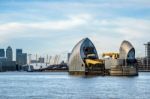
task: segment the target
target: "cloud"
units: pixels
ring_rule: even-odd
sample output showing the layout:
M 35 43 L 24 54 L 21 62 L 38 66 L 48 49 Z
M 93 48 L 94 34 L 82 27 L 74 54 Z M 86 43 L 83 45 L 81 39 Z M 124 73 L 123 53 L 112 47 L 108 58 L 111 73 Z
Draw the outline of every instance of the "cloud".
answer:
M 90 15 L 86 14 L 81 14 L 79 15 L 74 15 L 76 16 L 70 15 L 69 16 L 68 14 L 67 19 L 58 20 L 54 21 L 48 20 L 50 21 L 40 22 L 31 22 L 27 23 L 19 22 L 9 22 L 4 24 L 0 24 L 0 32 L 1 30 L 0 35 L 2 39 L 1 40 L 1 41 L 6 39 L 8 38 L 10 39 L 14 37 L 26 37 L 33 36 L 33 37 L 37 35 L 35 34 L 42 36 L 42 35 L 45 36 L 42 31 L 46 32 L 45 33 L 49 32 L 50 33 L 58 31 L 61 32 L 61 31 L 70 30 L 81 26 L 85 24 L 87 24 L 87 19 L 88 21 L 91 17 Z
M 126 39 L 130 41 L 134 45 L 139 56 L 144 55 L 144 48 L 143 43 L 148 41 L 150 36 L 150 22 L 149 18 L 150 14 L 149 10 L 150 8 L 150 1 L 148 0 L 88 0 L 37 0 L 20 0 L 22 1 L 16 0 L 1 0 L 0 3 L 0 38 L 1 36 L 0 43 L 1 47 L 5 46 L 10 45 L 14 48 L 22 48 L 30 53 L 38 53 L 42 54 L 43 53 L 56 54 L 61 53 L 65 51 L 67 52 L 71 51 L 75 44 L 83 38 L 88 36 L 92 40 L 97 49 L 99 54 L 105 52 L 109 52 L 113 51 L 118 52 L 121 42 Z
M 80 40 L 85 37 L 90 37 L 93 42 L 98 50 L 100 54 L 104 52 L 115 51 L 117 52 L 119 48 L 121 42 L 125 39 L 130 41 L 136 43 L 139 42 L 136 40 L 140 39 L 144 39 L 149 36 L 150 36 L 149 31 L 150 21 L 147 19 L 142 19 L 125 17 L 101 18 L 98 17 L 89 13 L 83 14 L 84 13 L 80 14 L 69 14 L 65 16 L 67 17 L 57 20 L 51 20 L 36 22 L 23 22 L 17 21 L 13 22 L 9 22 L 2 24 L 1 22 L 0 27 L 0 35 L 1 37 L 0 42 L 8 41 L 15 38 L 17 39 L 21 37 L 25 38 L 26 40 L 29 36 L 33 39 L 35 37 L 44 38 L 44 37 L 48 38 L 48 39 L 41 41 L 34 39 L 36 42 L 40 42 L 44 48 L 48 46 L 49 45 L 51 45 L 47 50 L 46 52 L 48 52 L 50 48 L 51 52 L 55 53 L 59 52 L 59 53 L 63 52 L 63 50 L 67 51 L 71 51 L 71 50 L 76 43 Z M 52 45 L 54 43 L 48 43 L 50 42 L 54 42 L 59 45 Z M 134 47 L 138 48 L 137 45 Z M 57 38 L 57 40 L 54 39 Z M 52 46 L 53 49 L 51 49 Z M 38 49 L 38 44 L 37 47 Z M 39 47 L 41 46 L 40 44 Z
M 96 46 L 106 52 L 108 48 L 112 50 L 109 44 L 112 43 L 111 45 L 116 47 L 118 46 L 117 44 L 121 42 L 121 41 L 125 39 L 128 40 L 133 40 L 142 39 L 148 36 L 149 35 L 150 37 L 149 31 L 150 21 L 145 19 L 125 18 L 127 17 L 121 18 L 114 18 L 110 19 L 104 18 L 106 19 L 96 18 L 96 17 L 89 14 L 80 14 L 78 15 L 69 15 L 64 19 L 54 21 L 48 20 L 50 21 L 40 22 L 31 22 L 27 23 L 19 22 L 11 22 L 3 24 L 0 24 L 0 33 L 1 39 L 0 41 L 6 41 L 14 38 L 18 38 L 22 37 L 26 38 L 31 37 L 31 38 L 38 37 L 43 37 L 52 38 L 50 39 L 57 37 L 60 39 L 59 37 L 60 35 L 65 39 L 61 39 L 65 42 L 68 42 L 67 39 L 72 39 L 72 41 L 68 43 L 64 43 L 67 44 L 62 46 L 69 46 L 75 43 L 72 42 L 78 40 L 79 40 L 85 37 L 89 37 L 93 39 L 96 43 Z M 66 38 L 67 34 L 69 37 Z M 101 43 L 104 42 L 106 43 Z
M 84 33 L 87 32 L 86 36 L 90 38 L 92 38 L 91 39 L 95 45 L 97 49 L 100 54 L 104 52 L 109 52 L 113 51 L 114 52 L 118 52 L 120 45 L 123 40 L 127 40 L 131 42 L 135 47 L 137 52 L 137 56 L 144 56 L 144 48 L 143 43 L 148 41 L 150 36 L 149 30 L 150 31 L 149 25 L 150 27 L 150 21 L 146 19 L 139 19 L 135 18 L 121 17 L 123 18 L 102 19 L 98 19 L 92 18 L 94 19 L 88 22 L 91 23 L 87 25 L 82 27 Z
M 81 14 L 83 15 L 69 16 L 69 19 L 65 20 L 56 21 L 42 22 L 36 23 L 28 24 L 28 27 L 37 29 L 41 29 L 56 30 L 63 30 L 72 29 L 81 25 L 87 24 L 86 23 L 87 21 L 85 20 L 87 20 L 91 17 L 89 15 L 85 15 Z
M 100 31 L 103 31 L 109 34 L 111 34 L 120 35 L 120 36 L 125 38 L 126 39 L 133 39 L 137 38 L 135 39 L 141 38 L 141 39 L 147 36 L 148 35 L 150 35 L 149 33 L 150 29 L 149 27 L 150 25 L 150 21 L 145 19 L 128 18 L 127 18 L 115 18 L 111 19 L 97 20 L 96 19 L 95 24 L 99 25 Z
M 70 15 L 68 19 L 64 20 L 53 21 L 39 22 L 28 23 L 12 22 L 4 24 L 1 24 L 0 26 L 0 30 L 3 31 L 10 31 L 19 30 L 17 29 L 22 30 L 28 28 L 41 29 L 56 30 L 64 30 L 73 28 L 81 25 L 86 23 L 86 20 L 90 18 L 90 16 L 86 14 L 82 14 L 80 15 L 72 16 Z

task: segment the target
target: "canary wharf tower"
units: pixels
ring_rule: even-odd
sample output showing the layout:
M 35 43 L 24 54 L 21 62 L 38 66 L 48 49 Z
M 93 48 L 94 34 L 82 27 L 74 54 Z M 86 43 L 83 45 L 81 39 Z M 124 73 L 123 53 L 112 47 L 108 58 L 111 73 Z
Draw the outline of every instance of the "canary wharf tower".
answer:
M 13 59 L 13 52 L 11 47 L 9 45 L 8 48 L 6 50 L 6 55 L 7 61 L 12 61 Z

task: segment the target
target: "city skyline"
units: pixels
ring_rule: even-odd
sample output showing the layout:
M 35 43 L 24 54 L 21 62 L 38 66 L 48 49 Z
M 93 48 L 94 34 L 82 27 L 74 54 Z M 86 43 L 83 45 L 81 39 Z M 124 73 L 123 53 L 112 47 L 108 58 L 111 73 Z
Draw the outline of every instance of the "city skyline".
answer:
M 145 56 L 144 50 L 144 46 L 143 44 L 149 41 L 150 33 L 149 34 L 150 28 L 149 30 L 150 22 L 150 14 L 149 9 L 150 1 L 146 0 L 135 0 L 131 1 L 127 0 L 118 1 L 120 0 L 107 1 L 91 0 L 93 1 L 88 0 L 84 1 L 80 0 L 73 1 L 65 0 L 40 0 L 36 1 L 22 0 L 21 1 L 15 0 L 2 0 L 0 3 L 0 20 L 1 18 L 0 27 L 0 37 L 1 35 L 0 44 L 0 48 L 5 48 L 10 45 L 15 53 L 16 48 L 22 48 L 25 52 L 35 54 L 44 55 L 48 54 L 53 56 L 57 54 L 67 53 L 70 52 L 76 43 L 83 38 L 88 37 L 92 40 L 99 54 L 106 52 L 113 51 L 117 52 L 120 45 L 123 40 L 129 40 L 135 47 L 136 52 L 136 56 Z

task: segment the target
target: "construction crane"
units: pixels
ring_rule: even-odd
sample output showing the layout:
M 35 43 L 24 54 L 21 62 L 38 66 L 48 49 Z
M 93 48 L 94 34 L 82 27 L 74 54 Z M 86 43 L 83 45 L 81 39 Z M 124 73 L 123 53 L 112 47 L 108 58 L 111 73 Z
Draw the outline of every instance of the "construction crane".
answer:
M 107 52 L 109 53 L 104 53 L 103 52 L 102 57 L 108 56 L 112 58 L 113 59 L 118 59 L 119 57 L 119 53 L 111 52 Z

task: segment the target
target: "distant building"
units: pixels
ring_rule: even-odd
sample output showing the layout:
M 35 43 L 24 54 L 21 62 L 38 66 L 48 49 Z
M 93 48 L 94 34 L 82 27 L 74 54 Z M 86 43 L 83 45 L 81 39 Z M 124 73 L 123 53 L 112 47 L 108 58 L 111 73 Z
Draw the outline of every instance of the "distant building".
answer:
M 44 58 L 42 57 L 40 57 L 38 61 L 40 63 L 44 63 Z
M 143 60 L 143 64 L 142 67 L 143 65 L 143 70 L 150 70 L 150 42 L 146 42 L 148 43 L 144 44 L 145 46 L 145 58 L 141 59 Z
M 139 71 L 150 71 L 150 42 L 146 42 L 148 43 L 144 44 L 145 48 L 145 57 L 141 57 L 137 58 L 137 63 Z
M 4 57 L 0 57 L 0 62 L 1 62 L 8 60 Z
M 22 54 L 22 49 L 16 49 L 16 62 L 18 62 L 19 58 L 18 56 L 21 54 Z
M 38 61 L 36 60 L 31 60 L 31 63 L 38 63 Z
M 20 58 L 22 54 L 22 49 L 16 49 L 16 63 L 19 64 L 20 62 Z
M 139 71 L 145 71 L 146 70 L 145 66 L 146 68 L 146 58 L 144 57 L 139 57 L 137 58 L 136 58 Z
M 5 50 L 4 49 L 0 49 L 0 57 L 5 57 Z
M 34 63 L 45 63 L 45 58 L 43 57 L 39 57 L 38 60 L 31 60 L 32 65 Z
M 11 47 L 9 45 L 8 48 L 6 50 L 6 55 L 7 61 L 12 61 L 13 59 L 13 52 Z
M 145 56 L 148 58 L 150 58 L 150 42 L 147 43 L 143 45 L 145 45 Z
M 16 49 L 16 62 L 17 64 L 22 66 L 23 65 L 27 64 L 27 53 L 22 53 L 22 49 Z
M 5 55 L 5 50 L 4 49 L 0 49 L 0 71 L 16 71 L 17 70 L 16 65 L 16 61 L 13 61 L 13 54 L 12 49 L 9 45 L 8 48 L 6 50 L 6 58 Z
M 22 53 L 22 61 L 21 59 L 22 65 L 27 64 L 27 53 Z
M 16 62 L 14 61 L 6 61 L 4 60 L 0 62 L 0 71 L 16 71 Z

